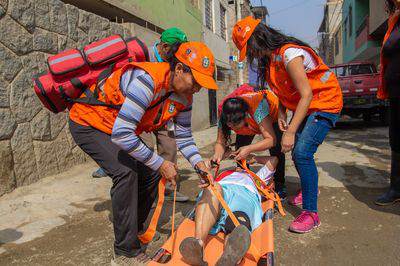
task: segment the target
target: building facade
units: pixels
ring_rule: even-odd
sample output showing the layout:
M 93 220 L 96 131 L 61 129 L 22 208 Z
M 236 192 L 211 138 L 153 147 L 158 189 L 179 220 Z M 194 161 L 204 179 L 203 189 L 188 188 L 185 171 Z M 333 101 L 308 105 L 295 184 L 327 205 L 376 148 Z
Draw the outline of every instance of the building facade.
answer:
M 318 32 L 319 38 L 319 52 L 324 61 L 329 65 L 338 64 L 342 63 L 343 57 L 343 48 L 341 40 L 342 38 L 341 34 L 342 28 L 342 8 L 343 0 L 328 0 L 324 8 L 324 16 L 322 21 Z
M 344 62 L 351 62 L 370 61 L 377 64 L 379 61 L 379 57 L 381 46 L 381 41 L 370 34 L 370 9 L 371 11 L 370 1 L 362 0 L 345 0 L 342 9 L 343 22 L 342 27 L 343 59 Z M 383 7 L 384 5 L 384 1 L 379 1 Z

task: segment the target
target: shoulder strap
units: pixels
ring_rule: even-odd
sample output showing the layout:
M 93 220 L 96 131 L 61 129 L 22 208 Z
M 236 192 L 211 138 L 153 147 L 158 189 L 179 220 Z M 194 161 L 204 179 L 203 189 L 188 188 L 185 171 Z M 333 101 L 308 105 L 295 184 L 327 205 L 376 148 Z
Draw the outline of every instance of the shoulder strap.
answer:
M 155 103 L 150 106 L 146 109 L 147 111 L 152 109 L 157 106 L 163 102 L 168 98 L 169 98 L 170 94 L 171 96 L 173 92 L 171 91 L 169 92 L 168 92 L 163 96 Z

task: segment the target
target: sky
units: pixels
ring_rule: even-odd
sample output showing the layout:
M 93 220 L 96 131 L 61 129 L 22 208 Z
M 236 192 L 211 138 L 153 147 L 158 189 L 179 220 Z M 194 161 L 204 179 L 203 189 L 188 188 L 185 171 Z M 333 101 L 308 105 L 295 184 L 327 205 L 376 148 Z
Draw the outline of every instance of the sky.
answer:
M 271 27 L 279 30 L 284 33 L 300 39 L 308 43 L 313 47 L 318 47 L 318 42 L 317 33 L 323 17 L 324 4 L 326 3 L 326 0 L 251 0 L 252 6 L 259 6 L 262 2 L 267 8 L 270 15 L 267 21 Z

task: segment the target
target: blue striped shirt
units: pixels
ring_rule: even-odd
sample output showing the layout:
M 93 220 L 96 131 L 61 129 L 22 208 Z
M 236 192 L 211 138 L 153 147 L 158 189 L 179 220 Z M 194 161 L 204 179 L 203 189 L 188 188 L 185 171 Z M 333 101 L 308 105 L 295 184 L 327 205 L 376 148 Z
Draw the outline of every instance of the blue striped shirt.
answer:
M 165 160 L 149 149 L 143 142 L 136 133 L 137 125 L 141 120 L 146 110 L 150 105 L 153 99 L 154 93 L 154 83 L 151 77 L 144 70 L 138 69 L 132 69 L 127 71 L 122 75 L 120 85 L 121 92 L 125 97 L 124 102 L 119 112 L 113 127 L 111 139 L 114 143 L 127 152 L 133 157 L 147 166 L 154 170 L 158 170 L 163 162 Z M 192 102 L 186 108 L 176 116 L 174 120 L 175 126 L 175 135 L 176 145 L 186 159 L 194 166 L 202 160 L 193 138 L 191 130 Z M 178 97 L 175 93 L 169 97 Z

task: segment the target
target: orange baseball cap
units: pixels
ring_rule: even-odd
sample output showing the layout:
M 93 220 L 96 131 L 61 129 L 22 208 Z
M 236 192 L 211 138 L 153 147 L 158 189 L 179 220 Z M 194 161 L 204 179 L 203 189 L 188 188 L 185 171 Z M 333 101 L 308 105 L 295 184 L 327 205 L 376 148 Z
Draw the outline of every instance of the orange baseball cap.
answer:
M 199 42 L 187 42 L 181 44 L 178 50 L 175 54 L 176 58 L 182 63 L 186 65 L 191 68 L 193 76 L 198 84 L 205 88 L 217 90 L 218 86 L 215 81 L 213 77 L 215 68 L 214 57 L 212 53 L 208 47 L 204 44 Z
M 256 27 L 261 21 L 260 19 L 254 19 L 253 17 L 249 16 L 241 20 L 236 23 L 233 29 L 232 35 L 232 39 L 236 46 L 239 50 L 240 52 L 239 61 L 243 61 L 245 59 L 247 50 L 247 42 L 251 36 Z

